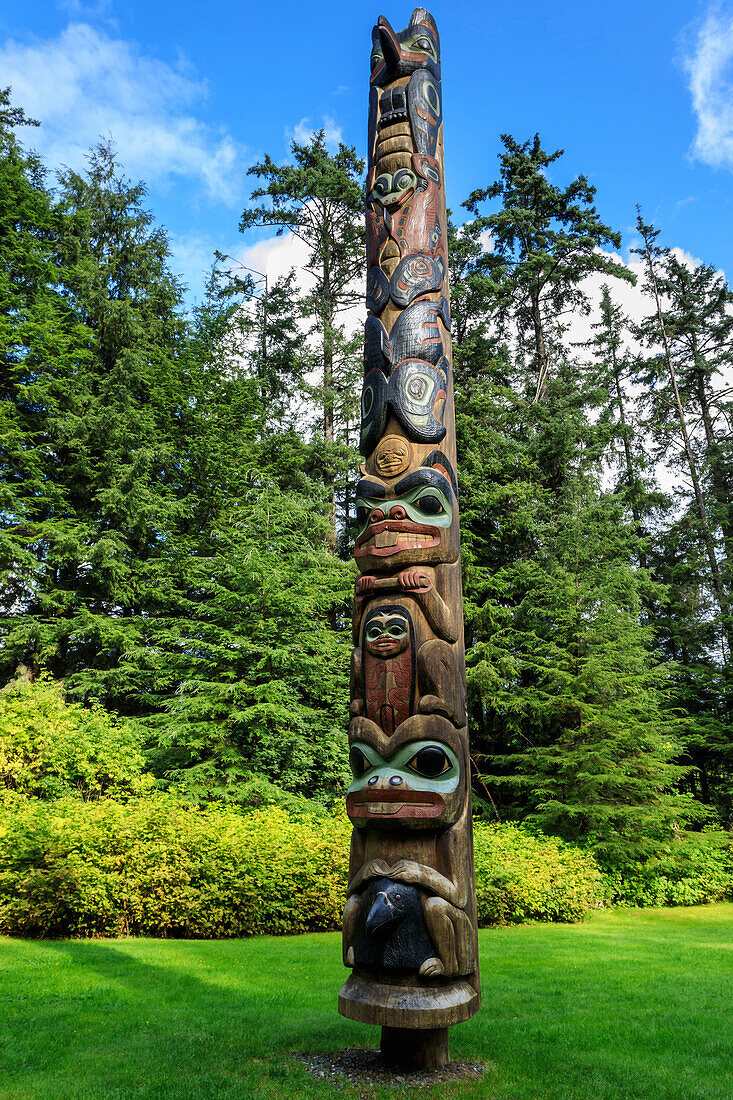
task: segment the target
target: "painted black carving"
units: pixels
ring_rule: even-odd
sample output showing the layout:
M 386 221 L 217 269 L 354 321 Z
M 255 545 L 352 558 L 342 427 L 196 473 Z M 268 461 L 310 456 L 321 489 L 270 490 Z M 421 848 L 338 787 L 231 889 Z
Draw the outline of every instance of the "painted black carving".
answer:
M 354 960 L 357 967 L 406 972 L 419 972 L 423 964 L 437 954 L 426 927 L 422 902 L 424 892 L 417 887 L 387 878 L 380 878 L 373 881 L 364 893 L 354 938 Z
M 447 299 L 443 297 L 439 302 L 425 301 L 414 302 L 398 316 L 392 328 L 389 340 L 391 347 L 391 361 L 396 364 L 407 358 L 419 358 L 436 365 L 444 354 L 442 334 L 437 319 L 442 320 L 445 329 L 450 331 L 450 317 Z
M 416 8 L 412 14 L 410 23 L 403 31 L 395 32 L 386 18 L 380 15 L 372 36 L 371 73 L 371 85 L 380 86 L 424 68 L 438 80 L 440 71 L 440 48 L 438 31 L 432 16 L 425 8 Z
M 389 281 L 383 271 L 378 266 L 374 266 L 368 271 L 367 282 L 366 303 L 369 311 L 376 314 L 380 314 L 390 297 Z
M 360 448 L 362 454 L 369 455 L 383 434 L 390 408 L 409 438 L 415 442 L 438 443 L 445 437 L 446 431 L 443 420 L 448 388 L 449 363 L 444 355 L 435 365 L 422 359 L 408 358 L 397 364 L 387 381 L 381 370 L 371 370 L 364 380 L 362 395 L 362 418 Z
M 435 259 L 426 255 L 408 255 L 400 261 L 392 276 L 389 285 L 389 293 L 392 299 L 398 306 L 405 307 L 423 294 L 441 289 L 445 275 L 445 267 L 442 257 Z
M 364 380 L 361 401 L 361 420 L 360 449 L 362 454 L 369 455 L 383 435 L 387 420 L 388 404 L 387 399 L 388 383 L 381 369 L 370 370 Z
M 390 374 L 391 354 L 391 340 L 381 322 L 375 315 L 369 315 L 365 327 L 365 349 L 364 354 L 365 372 L 375 369 L 381 370 L 386 375 Z
M 439 82 L 432 74 L 425 70 L 419 70 L 413 74 L 407 87 L 409 119 L 416 146 L 418 152 L 434 157 L 437 144 L 438 134 L 442 119 L 441 95 Z
M 408 111 L 406 89 L 402 87 L 396 87 L 383 92 L 379 101 L 380 107 L 379 128 L 392 125 L 396 123 L 408 120 Z

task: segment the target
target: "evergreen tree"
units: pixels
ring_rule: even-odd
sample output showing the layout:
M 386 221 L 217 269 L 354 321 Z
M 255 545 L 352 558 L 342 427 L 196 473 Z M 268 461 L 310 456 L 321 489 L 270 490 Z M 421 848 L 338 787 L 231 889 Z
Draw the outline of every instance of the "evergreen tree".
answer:
M 59 517 L 63 556 L 44 594 L 42 652 L 55 676 L 66 678 L 68 686 L 83 695 L 91 694 L 120 709 L 137 708 L 115 673 L 123 653 L 137 642 L 149 595 L 151 564 L 159 553 L 168 516 L 177 509 L 176 462 L 189 416 L 189 387 L 178 352 L 184 332 L 180 288 L 168 270 L 169 250 L 166 235 L 144 208 L 145 186 L 128 182 L 118 169 L 112 145 L 103 142 L 91 152 L 86 174 L 62 172 L 60 200 L 65 219 L 60 251 L 66 295 L 72 308 L 92 334 L 91 355 L 72 383 L 74 406 L 56 425 L 57 480 L 65 487 L 65 513 Z
M 63 270 L 58 263 L 59 241 L 67 226 L 63 215 L 54 202 L 39 158 L 23 149 L 12 128 L 29 123 L 21 109 L 11 105 L 9 89 L 0 93 L 0 396 L 0 595 L 2 618 L 0 660 L 4 677 L 10 679 L 19 663 L 37 672 L 48 635 L 47 629 L 54 589 L 68 553 L 69 531 L 68 524 L 69 488 L 60 469 L 59 441 L 60 425 L 77 409 L 73 391 L 91 356 L 91 334 L 62 293 Z
M 640 328 L 640 335 L 650 344 L 661 348 L 661 354 L 655 357 L 666 377 L 666 384 L 660 391 L 655 384 L 660 372 L 653 367 L 650 376 L 651 402 L 655 409 L 653 429 L 660 447 L 660 453 L 668 455 L 672 446 L 679 447 L 678 454 L 670 459 L 682 466 L 691 481 L 698 534 L 707 559 L 711 588 L 717 605 L 721 651 L 724 662 L 729 663 L 733 652 L 733 622 L 731 618 L 730 597 L 719 561 L 714 526 L 708 511 L 703 474 L 694 443 L 680 385 L 678 366 L 674 357 L 669 328 L 665 313 L 661 277 L 669 257 L 669 250 L 658 245 L 659 232 L 650 224 L 644 223 L 639 210 L 637 217 L 637 228 L 644 246 L 631 250 L 644 258 L 646 270 L 645 288 L 652 301 L 653 313 Z
M 272 393 L 232 335 L 242 316 L 241 302 L 231 296 L 231 285 L 222 297 L 214 279 L 206 303 L 197 311 L 185 357 L 198 385 L 178 477 L 186 492 L 169 526 L 154 568 L 156 578 L 140 644 L 128 653 L 122 671 L 151 712 L 143 719 L 150 736 L 149 756 L 155 773 L 177 784 L 193 798 L 223 797 L 245 803 L 278 796 L 282 790 L 326 798 L 343 789 L 347 771 L 348 633 L 344 621 L 332 629 L 333 609 L 342 606 L 353 583 L 351 569 L 334 557 L 329 548 L 328 501 L 322 484 L 312 478 L 310 448 L 291 427 L 273 431 L 268 401 Z
M 731 423 L 733 412 L 726 376 L 733 364 L 733 296 L 723 276 L 710 265 L 697 265 L 690 268 L 672 253 L 666 253 L 659 283 L 663 307 L 663 319 L 684 407 L 697 413 L 700 437 L 696 449 L 708 489 L 710 520 L 722 535 L 721 575 L 724 586 L 730 591 L 731 578 L 728 574 L 733 565 L 733 445 L 731 441 Z M 693 446 L 697 443 L 694 431 L 692 437 Z
M 631 535 L 616 501 L 602 496 L 588 478 L 573 485 L 572 504 L 553 524 L 539 562 L 528 568 L 530 582 L 514 643 L 526 685 L 521 694 L 529 744 L 515 757 L 513 782 L 526 788 L 531 808 L 529 819 L 564 838 L 588 844 L 605 865 L 621 869 L 655 855 L 660 844 L 672 845 L 677 830 L 706 817 L 704 809 L 676 789 L 690 769 L 676 764 L 681 745 L 665 705 L 665 682 L 669 673 L 654 663 L 650 650 L 651 628 L 640 624 L 639 584 L 630 560 Z
M 356 393 L 360 362 L 359 339 L 350 339 L 342 324 L 342 313 L 362 302 L 364 265 L 363 186 L 360 179 L 365 166 L 353 148 L 341 144 L 333 156 L 326 148 L 325 132 L 321 130 L 306 144 L 292 142 L 292 162 L 277 166 L 269 156 L 248 170 L 264 182 L 252 192 L 252 200 L 262 199 L 266 202 L 246 208 L 239 223 L 242 231 L 257 226 L 273 226 L 278 234 L 290 232 L 306 245 L 308 257 L 305 267 L 309 284 L 301 299 L 302 316 L 308 320 L 318 343 L 318 382 L 311 390 L 321 408 L 324 450 L 322 457 L 323 476 L 331 497 L 331 513 L 334 545 L 336 537 L 336 482 L 343 477 L 353 457 L 348 446 L 356 430 Z
M 528 348 L 532 364 L 534 401 L 545 400 L 552 371 L 553 346 L 559 342 L 566 327 L 561 318 L 571 311 L 587 313 L 590 305 L 582 283 L 589 274 L 598 272 L 633 282 L 629 268 L 603 254 L 602 249 L 620 246 L 620 235 L 602 222 L 594 206 L 595 189 L 582 174 L 563 189 L 550 181 L 547 170 L 564 154 L 561 149 L 549 154 L 542 148 L 539 135 L 521 145 L 510 135 L 504 133 L 499 180 L 472 193 L 464 204 L 474 218 L 473 234 L 489 234 L 495 259 L 502 261 L 501 277 L 496 279 L 497 313 L 501 322 L 514 324 L 520 349 Z M 501 198 L 501 209 L 492 215 L 481 214 L 480 207 L 486 200 Z
M 602 288 L 598 321 L 592 325 L 595 335 L 586 346 L 604 393 L 599 415 L 608 432 L 608 448 L 604 458 L 619 472 L 614 492 L 625 501 L 632 518 L 638 542 L 638 562 L 642 569 L 647 569 L 647 548 L 655 518 L 660 511 L 668 506 L 668 500 L 657 487 L 644 444 L 643 429 L 637 406 L 629 391 L 629 385 L 637 382 L 638 362 L 625 344 L 629 334 L 629 326 L 620 309 L 613 301 L 609 287 L 605 284 Z M 647 610 L 651 606 L 646 599 Z

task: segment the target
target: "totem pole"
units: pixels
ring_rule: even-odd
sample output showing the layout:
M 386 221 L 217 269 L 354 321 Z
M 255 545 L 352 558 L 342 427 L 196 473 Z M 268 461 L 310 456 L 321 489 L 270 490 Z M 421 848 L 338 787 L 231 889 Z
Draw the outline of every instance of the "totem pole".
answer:
M 340 992 L 339 1011 L 351 1019 L 382 1025 L 382 1052 L 389 1061 L 433 1067 L 448 1062 L 448 1026 L 469 1019 L 480 1006 L 467 718 L 445 208 L 439 40 L 434 18 L 423 8 L 416 8 L 406 29 L 397 34 L 383 16 L 373 31 L 366 214 L 368 274 L 361 431 L 362 477 L 355 491 L 359 532 L 353 550 L 361 574 L 355 588 L 349 741 L 353 780 L 347 795 L 347 811 L 353 824 L 347 900 L 343 921 L 343 963 L 353 971 Z

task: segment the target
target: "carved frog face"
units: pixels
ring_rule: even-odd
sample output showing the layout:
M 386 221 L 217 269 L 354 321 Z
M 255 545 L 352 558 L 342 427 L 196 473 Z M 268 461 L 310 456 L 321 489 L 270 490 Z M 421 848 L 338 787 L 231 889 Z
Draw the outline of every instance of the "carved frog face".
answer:
M 461 766 L 458 754 L 449 744 L 431 740 L 407 741 L 386 759 L 371 745 L 363 741 L 352 744 L 349 757 L 354 779 L 347 793 L 347 812 L 354 826 L 389 827 L 393 822 L 399 827 L 432 828 L 449 824 L 455 820 L 462 804 Z

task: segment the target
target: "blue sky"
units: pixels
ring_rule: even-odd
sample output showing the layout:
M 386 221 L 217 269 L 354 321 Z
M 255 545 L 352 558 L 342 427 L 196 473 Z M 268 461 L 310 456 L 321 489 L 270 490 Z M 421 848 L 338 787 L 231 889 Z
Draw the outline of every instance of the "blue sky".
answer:
M 318 126 L 365 152 L 370 26 L 383 13 L 400 29 L 408 20 L 411 4 L 376 7 L 372 2 L 322 3 L 168 0 L 24 0 L 0 0 L 0 84 L 13 83 L 17 101 L 45 123 L 41 131 L 27 134 L 52 167 L 65 163 L 80 166 L 85 149 L 102 133 L 111 133 L 131 176 L 149 181 L 151 208 L 172 234 L 176 266 L 196 292 L 214 247 L 240 258 L 267 262 L 265 245 L 253 252 L 236 227 L 252 182 L 245 169 L 266 153 L 285 159 L 290 139 Z M 523 140 L 539 130 L 546 147 L 567 150 L 552 174 L 561 183 L 584 171 L 598 189 L 598 207 L 608 223 L 623 232 L 625 257 L 632 242 L 636 202 L 661 227 L 665 242 L 731 273 L 733 260 L 733 0 L 714 5 L 687 0 L 577 0 L 480 3 L 455 1 L 430 4 L 441 32 L 448 201 L 456 209 L 469 191 L 495 179 L 501 131 Z

